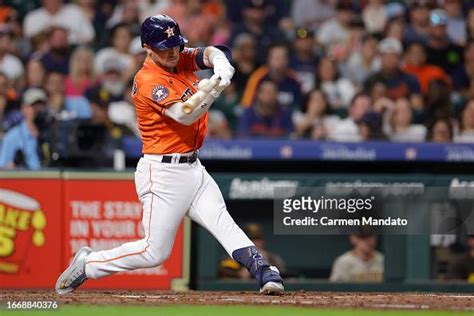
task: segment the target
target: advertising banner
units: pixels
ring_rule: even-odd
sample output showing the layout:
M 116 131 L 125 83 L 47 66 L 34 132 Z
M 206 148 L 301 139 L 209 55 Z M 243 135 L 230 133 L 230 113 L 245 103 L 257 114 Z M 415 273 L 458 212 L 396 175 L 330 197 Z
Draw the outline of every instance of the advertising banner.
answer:
M 0 283 L 2 288 L 53 288 L 59 275 L 68 265 L 74 254 L 80 247 L 87 245 L 97 251 L 116 247 L 126 242 L 140 240 L 144 235 L 141 222 L 142 214 L 142 207 L 136 195 L 132 173 L 72 173 L 68 172 L 16 173 L 0 172 Z M 186 289 L 189 278 L 189 241 L 190 223 L 185 221 L 178 229 L 172 253 L 166 262 L 155 268 L 137 270 L 118 274 L 99 280 L 87 282 L 83 288 L 120 289 Z
M 55 178 L 39 178 L 33 177 L 28 179 L 22 178 L 1 178 L 0 183 L 0 283 L 3 288 L 52 288 L 62 268 L 61 233 L 63 225 L 61 207 L 61 180 L 58 172 Z
M 271 140 L 267 139 L 235 140 L 222 140 L 208 139 L 200 151 L 199 155 L 202 160 L 210 159 L 217 160 L 285 160 L 334 161 L 420 161 L 427 162 L 431 161 L 448 162 L 474 162 L 474 144 L 464 143 L 410 143 L 376 142 L 344 143 L 307 140 Z M 125 137 L 124 142 L 124 149 L 128 158 L 140 158 L 142 154 L 141 142 L 135 137 Z

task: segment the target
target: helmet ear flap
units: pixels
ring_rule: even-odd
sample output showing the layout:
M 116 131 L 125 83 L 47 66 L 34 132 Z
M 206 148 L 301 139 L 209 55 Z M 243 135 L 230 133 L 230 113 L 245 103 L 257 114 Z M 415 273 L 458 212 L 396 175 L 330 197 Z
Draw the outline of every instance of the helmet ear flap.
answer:
M 184 50 L 185 46 L 184 44 L 180 46 L 180 52 L 182 52 Z

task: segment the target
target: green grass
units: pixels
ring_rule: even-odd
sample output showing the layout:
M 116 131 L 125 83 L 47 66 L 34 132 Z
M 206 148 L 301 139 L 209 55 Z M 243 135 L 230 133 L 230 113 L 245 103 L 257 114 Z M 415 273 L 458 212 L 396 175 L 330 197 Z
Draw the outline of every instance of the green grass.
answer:
M 273 316 L 304 316 L 308 315 L 327 316 L 393 316 L 397 315 L 410 316 L 454 316 L 452 315 L 467 316 L 474 315 L 473 312 L 428 311 L 424 310 L 417 311 L 411 310 L 396 311 L 333 309 L 317 309 L 301 307 L 275 306 L 199 306 L 195 305 L 163 306 L 158 307 L 154 306 L 64 306 L 55 311 L 17 311 L 2 313 L 5 311 L 0 311 L 0 315 L 30 315 L 35 316 L 44 315 L 61 316 L 59 315 L 76 316 L 91 316 L 95 315 L 106 316 L 118 316 L 122 315 L 143 316 L 158 316 L 162 315 L 171 316 L 181 316 L 185 315 L 198 316 L 209 316 L 213 315 L 226 316 L 264 316 L 268 315 Z

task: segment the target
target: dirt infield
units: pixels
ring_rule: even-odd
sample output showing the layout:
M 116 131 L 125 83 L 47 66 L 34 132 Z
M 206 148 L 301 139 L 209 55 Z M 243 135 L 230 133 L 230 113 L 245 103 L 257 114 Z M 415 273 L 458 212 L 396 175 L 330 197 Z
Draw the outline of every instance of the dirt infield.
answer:
M 454 310 L 474 311 L 474 295 L 456 294 L 404 293 L 399 294 L 387 293 L 345 293 L 323 292 L 288 292 L 281 296 L 265 296 L 250 292 L 204 292 L 200 291 L 180 292 L 144 292 L 122 291 L 80 291 L 59 298 L 53 291 L 41 290 L 34 291 L 30 290 L 17 291 L 0 290 L 0 301 L 39 300 L 58 300 L 63 304 L 88 304 L 107 305 L 116 304 L 139 305 L 157 305 L 188 304 L 211 305 L 275 305 L 300 306 L 328 308 L 397 309 Z

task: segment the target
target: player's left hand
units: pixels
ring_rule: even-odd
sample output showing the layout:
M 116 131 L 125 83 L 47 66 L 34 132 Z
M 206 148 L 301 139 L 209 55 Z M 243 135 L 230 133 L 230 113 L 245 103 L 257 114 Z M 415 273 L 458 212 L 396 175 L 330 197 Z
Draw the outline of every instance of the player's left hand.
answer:
M 213 62 L 214 66 L 213 71 L 214 69 L 214 74 L 220 77 L 220 81 L 217 87 L 220 90 L 222 90 L 229 86 L 232 78 L 235 72 L 234 68 L 227 59 L 223 56 L 219 56 L 219 57 L 214 58 Z

